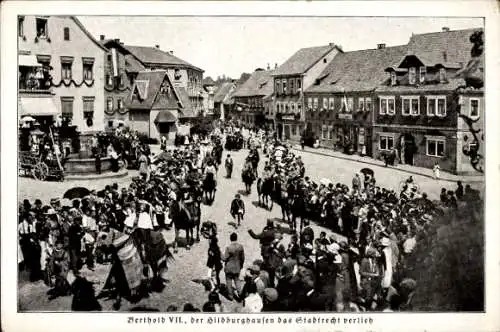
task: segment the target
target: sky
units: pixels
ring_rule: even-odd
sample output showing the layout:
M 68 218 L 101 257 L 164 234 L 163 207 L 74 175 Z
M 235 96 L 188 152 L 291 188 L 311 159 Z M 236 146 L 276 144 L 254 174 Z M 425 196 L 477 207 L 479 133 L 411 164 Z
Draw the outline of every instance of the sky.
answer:
M 100 35 L 104 35 L 108 38 L 118 38 L 127 45 L 152 46 L 159 45 L 163 51 L 173 51 L 174 55 L 196 66 L 205 70 L 204 77 L 210 76 L 214 79 L 223 74 L 237 79 L 244 72 L 252 72 L 257 68 L 266 68 L 268 64 L 272 67 L 276 64 L 280 65 L 301 48 L 325 45 L 332 43 L 342 46 L 344 51 L 374 48 L 380 43 L 384 43 L 388 46 L 406 44 L 413 33 L 439 32 L 444 27 L 448 27 L 452 30 L 483 27 L 483 20 L 479 18 L 437 18 L 361 17 L 211 17 L 207 16 L 185 17 L 165 16 L 161 17 L 147 16 L 80 16 L 78 17 L 90 33 L 98 40 Z

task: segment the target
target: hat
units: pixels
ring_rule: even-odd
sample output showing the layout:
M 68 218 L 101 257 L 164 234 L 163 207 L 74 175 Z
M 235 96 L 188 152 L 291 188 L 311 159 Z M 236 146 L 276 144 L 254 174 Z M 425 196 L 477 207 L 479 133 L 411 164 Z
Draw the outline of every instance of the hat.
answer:
M 56 204 L 60 202 L 60 199 L 58 198 L 52 198 L 50 201 L 51 206 L 52 204 Z
M 254 264 L 253 264 L 249 266 L 248 269 L 248 270 L 252 272 L 259 273 L 260 271 L 260 267 L 258 265 Z
M 334 256 L 334 260 L 333 263 L 336 264 L 340 264 L 342 263 L 342 259 L 341 255 L 337 254 Z
M 48 215 L 52 215 L 56 214 L 55 210 L 53 208 L 49 208 L 45 214 Z
M 309 250 L 313 250 L 313 245 L 310 243 L 306 243 L 304 247 L 304 248 Z
M 386 237 L 385 237 L 381 239 L 380 244 L 385 247 L 386 247 L 390 245 L 390 239 Z
M 261 259 L 257 259 L 253 261 L 252 265 L 255 265 L 259 267 L 263 265 L 263 260 Z
M 269 302 L 273 302 L 277 300 L 278 298 L 278 293 L 276 289 L 274 288 L 265 288 L 263 292 L 263 298 L 267 300 Z
M 377 255 L 377 250 L 374 248 L 370 247 L 366 249 L 365 256 L 368 257 L 376 257 Z
M 340 248 L 340 246 L 336 243 L 332 243 L 328 245 L 327 244 L 326 248 L 329 253 L 333 254 L 337 254 Z

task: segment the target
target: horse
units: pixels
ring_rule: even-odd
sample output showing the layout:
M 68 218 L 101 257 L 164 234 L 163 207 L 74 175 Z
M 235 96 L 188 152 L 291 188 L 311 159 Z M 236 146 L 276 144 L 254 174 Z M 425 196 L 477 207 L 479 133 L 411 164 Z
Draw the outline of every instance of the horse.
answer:
M 272 212 L 273 204 L 273 194 L 275 190 L 275 180 L 272 178 L 267 178 L 265 179 L 259 178 L 257 182 L 257 188 L 259 203 L 259 205 L 263 205 Z M 268 206 L 270 202 L 270 206 L 268 208 Z M 262 202 L 261 200 L 262 197 Z
M 189 251 L 191 245 L 194 243 L 194 228 L 196 228 L 196 242 L 200 241 L 199 235 L 200 219 L 201 211 L 198 200 L 188 203 L 184 203 L 179 200 L 172 202 L 170 208 L 172 221 L 175 229 L 174 252 L 177 252 L 177 248 L 180 229 L 186 231 L 186 240 L 187 242 L 186 247 Z
M 297 217 L 301 218 L 300 219 L 300 232 L 304 226 L 308 224 L 307 217 L 306 219 L 307 212 L 306 210 L 307 206 L 305 197 L 300 191 L 296 191 L 293 195 L 288 197 L 290 197 L 288 202 L 290 210 L 291 216 L 291 225 L 293 230 L 296 230 L 297 226 Z
M 245 184 L 247 194 L 250 194 L 251 192 L 251 187 L 253 183 L 255 180 L 255 175 L 254 171 L 252 167 L 245 167 L 242 172 L 242 179 Z
M 282 180 L 278 180 L 275 182 L 275 186 L 274 191 L 272 197 L 273 201 L 277 202 L 278 205 L 280 205 L 282 214 L 282 220 L 290 222 L 291 221 L 290 212 L 288 201 L 288 195 L 287 191 L 283 186 Z
M 213 173 L 207 173 L 203 181 L 203 193 L 206 198 L 207 202 L 213 202 L 215 198 L 216 186 L 216 181 Z

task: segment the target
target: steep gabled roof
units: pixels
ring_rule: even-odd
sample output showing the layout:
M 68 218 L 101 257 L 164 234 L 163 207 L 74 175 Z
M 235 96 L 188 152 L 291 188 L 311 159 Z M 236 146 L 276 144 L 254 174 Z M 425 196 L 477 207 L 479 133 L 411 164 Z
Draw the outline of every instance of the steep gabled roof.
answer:
M 470 41 L 470 36 L 476 31 L 482 31 L 482 28 L 477 28 L 473 29 L 454 30 L 420 34 L 414 34 L 410 39 L 408 46 L 408 55 L 415 55 L 427 66 L 433 66 L 441 64 L 449 68 L 460 68 L 470 60 L 471 56 L 470 52 L 473 45 Z
M 191 118 L 195 116 L 191 102 L 186 90 L 184 87 L 175 87 L 178 93 L 178 95 L 182 103 L 183 107 L 180 111 L 178 117 L 181 118 Z
M 182 102 L 178 91 L 171 83 L 166 71 L 143 71 L 138 73 L 137 77 L 132 87 L 131 92 L 126 101 L 127 107 L 131 109 L 153 109 L 158 93 L 163 82 L 167 80 L 169 85 L 172 87 L 174 95 L 181 105 L 179 108 L 182 108 Z M 132 98 L 133 94 L 138 92 L 140 99 Z
M 235 87 L 235 84 L 231 82 L 224 82 L 219 86 L 214 95 L 214 102 L 223 102 L 226 97 L 231 91 L 231 89 Z
M 380 49 L 375 49 L 361 50 L 342 53 L 338 53 L 335 57 L 319 76 L 318 84 L 314 84 L 305 91 L 309 92 L 332 92 L 355 91 L 369 91 L 373 90 L 387 79 L 387 73 L 385 73 L 385 69 L 405 54 L 406 50 L 406 46 L 397 46 Z
M 197 70 L 203 72 L 203 70 L 169 53 L 154 47 L 124 45 L 122 46 L 131 53 L 143 63 L 148 64 L 170 65 L 172 66 L 185 67 Z
M 323 46 L 304 48 L 300 49 L 285 62 L 274 71 L 273 75 L 286 75 L 303 74 L 326 55 L 335 48 L 339 48 L 333 44 Z
M 272 76 L 274 71 L 270 70 L 269 71 L 263 70 L 259 70 L 252 73 L 249 79 L 239 87 L 236 90 L 233 95 L 235 97 L 263 96 L 267 96 L 273 92 L 273 81 Z

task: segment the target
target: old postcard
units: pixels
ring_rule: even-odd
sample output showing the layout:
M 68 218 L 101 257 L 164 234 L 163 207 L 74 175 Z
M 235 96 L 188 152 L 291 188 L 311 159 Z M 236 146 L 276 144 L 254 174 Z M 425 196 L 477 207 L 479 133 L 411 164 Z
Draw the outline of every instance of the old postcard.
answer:
M 493 2 L 386 2 L 298 3 L 132 2 L 10 2 L 2 4 L 2 325 L 8 331 L 180 329 L 249 329 L 399 331 L 491 331 L 499 329 L 498 308 L 498 203 L 498 87 L 498 11 Z

